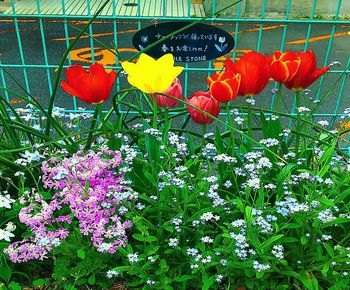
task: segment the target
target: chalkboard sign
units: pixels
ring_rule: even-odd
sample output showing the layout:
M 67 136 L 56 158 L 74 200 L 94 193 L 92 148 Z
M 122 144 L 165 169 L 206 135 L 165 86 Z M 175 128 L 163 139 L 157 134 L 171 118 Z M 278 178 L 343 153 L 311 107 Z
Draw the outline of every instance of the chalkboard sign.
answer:
M 180 62 L 194 62 L 207 61 L 215 59 L 228 53 L 234 48 L 234 39 L 228 32 L 213 26 L 201 23 L 199 23 L 179 33 L 174 35 L 155 46 L 146 52 L 149 55 L 155 58 L 158 58 L 165 54 L 170 53 L 174 55 L 175 61 Z M 161 39 L 165 36 L 178 30 L 191 23 L 189 22 L 165 22 L 146 27 L 135 34 L 132 40 L 134 47 L 140 51 L 149 45 Z

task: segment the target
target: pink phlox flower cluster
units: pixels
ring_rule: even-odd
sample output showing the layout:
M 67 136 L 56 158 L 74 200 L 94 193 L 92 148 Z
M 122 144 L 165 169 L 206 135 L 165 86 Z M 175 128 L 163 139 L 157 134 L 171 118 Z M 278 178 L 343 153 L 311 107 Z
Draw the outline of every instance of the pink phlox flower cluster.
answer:
M 25 262 L 29 260 L 45 258 L 48 252 L 63 239 L 67 237 L 69 232 L 61 228 L 57 235 L 46 229 L 51 228 L 56 224 L 69 224 L 77 220 L 80 232 L 84 235 L 90 235 L 92 243 L 100 253 L 115 253 L 119 247 L 125 247 L 127 239 L 126 230 L 132 227 L 131 221 L 125 220 L 118 210 L 120 206 L 124 206 L 127 202 L 137 198 L 137 193 L 122 184 L 124 176 L 119 174 L 116 168 L 120 166 L 123 160 L 120 151 L 105 150 L 97 152 L 91 151 L 85 153 L 81 150 L 69 158 L 52 158 L 42 163 L 42 179 L 44 188 L 52 189 L 56 191 L 49 202 L 36 199 L 20 211 L 19 217 L 20 221 L 29 227 L 35 236 L 33 238 L 13 243 L 6 251 L 13 262 Z M 22 258 L 22 252 L 27 254 Z
M 4 251 L 9 257 L 12 262 L 17 263 L 21 263 L 26 262 L 32 260 L 43 260 L 48 257 L 47 255 L 54 247 L 59 246 L 62 240 L 67 237 L 69 233 L 65 228 L 59 228 L 54 231 L 48 231 L 47 233 L 37 234 L 33 237 L 25 239 L 21 241 L 14 242 L 9 245 Z

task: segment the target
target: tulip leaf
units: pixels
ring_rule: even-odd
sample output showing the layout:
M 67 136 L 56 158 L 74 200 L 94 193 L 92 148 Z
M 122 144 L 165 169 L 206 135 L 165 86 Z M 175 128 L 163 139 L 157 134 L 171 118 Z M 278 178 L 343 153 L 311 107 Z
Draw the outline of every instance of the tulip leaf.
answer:
M 1 255 L 0 258 L 0 278 L 4 280 L 4 281 L 8 283 L 11 277 L 11 269 L 8 265 L 4 256 L 5 255 Z
M 225 149 L 222 139 L 222 137 L 218 128 L 217 126 L 215 129 L 215 138 L 214 143 L 218 154 L 222 154 L 225 153 Z

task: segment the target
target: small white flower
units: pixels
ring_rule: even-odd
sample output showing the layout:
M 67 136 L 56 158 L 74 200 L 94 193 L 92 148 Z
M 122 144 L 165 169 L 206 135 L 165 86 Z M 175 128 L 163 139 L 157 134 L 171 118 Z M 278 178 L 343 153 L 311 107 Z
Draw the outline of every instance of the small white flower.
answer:
M 217 283 L 221 283 L 223 278 L 223 275 L 219 274 L 220 275 L 216 275 L 216 279 L 215 279 Z
M 203 243 L 212 243 L 215 241 L 213 239 L 208 236 L 203 236 L 205 237 L 202 237 L 200 241 Z
M 118 272 L 115 270 L 108 270 L 106 273 L 106 277 L 110 279 L 110 278 L 117 277 L 119 276 L 119 272 Z
M 250 178 L 252 179 L 248 179 L 246 183 L 247 186 L 253 188 L 254 190 L 258 190 L 260 187 L 260 179 L 258 178 Z
M 337 67 L 341 66 L 341 62 L 339 61 L 333 61 L 328 65 L 331 66 L 339 66 Z
M 10 238 L 15 237 L 13 236 L 16 236 L 9 231 L 5 231 L 7 230 L 0 229 L 0 240 L 4 240 L 8 242 L 10 242 Z
M 261 264 L 257 261 L 254 261 L 253 264 L 253 268 L 258 272 L 260 272 L 270 269 L 270 265 L 268 264 Z
M 274 245 L 271 253 L 279 260 L 282 260 L 284 257 L 284 247 L 281 245 L 275 245 L 275 247 Z
M 168 245 L 171 247 L 177 247 L 179 244 L 179 240 L 176 238 L 170 238 L 169 241 Z
M 307 113 L 311 111 L 309 108 L 303 107 L 298 107 L 297 110 L 299 113 Z
M 232 186 L 232 182 L 228 180 L 224 183 L 224 187 L 226 188 L 230 188 Z
M 150 285 L 155 285 L 155 281 L 154 280 L 148 279 L 146 282 L 147 285 L 152 286 Z
M 15 202 L 15 200 L 11 198 L 9 194 L 5 194 L 7 195 L 0 195 L 0 208 L 4 207 L 5 208 L 11 209 L 11 203 Z
M 6 225 L 5 231 L 12 232 L 16 229 L 16 225 L 12 222 L 8 222 Z
M 325 127 L 329 125 L 329 122 L 325 120 L 322 120 L 317 122 L 320 126 Z
M 234 118 L 234 122 L 235 122 L 239 125 L 243 125 L 244 123 L 244 119 L 242 117 L 238 116 L 239 117 Z
M 189 267 L 192 269 L 195 269 L 199 267 L 198 264 L 193 264 Z
M 276 146 L 279 145 L 279 140 L 278 140 L 274 138 L 268 138 L 266 139 L 261 139 L 259 143 L 262 143 L 260 144 L 264 145 L 269 148 L 270 147 Z
M 247 103 L 253 106 L 255 105 L 255 99 L 252 97 L 246 99 L 246 103 Z
M 138 260 L 138 253 L 134 253 L 132 254 L 128 254 L 127 257 L 130 263 L 134 263 L 138 262 L 139 258 Z

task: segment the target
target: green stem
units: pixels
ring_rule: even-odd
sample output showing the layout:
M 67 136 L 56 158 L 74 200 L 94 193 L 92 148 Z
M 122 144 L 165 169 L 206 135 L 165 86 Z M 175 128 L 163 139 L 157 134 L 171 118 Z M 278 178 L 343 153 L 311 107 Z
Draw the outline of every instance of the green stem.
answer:
M 84 151 L 85 151 L 89 150 L 92 142 L 92 139 L 94 130 L 98 115 L 100 105 L 97 105 L 94 112 L 93 118 L 90 125 L 89 133 L 86 145 L 84 149 Z
M 105 121 L 102 107 L 102 104 L 97 104 L 96 108 L 98 111 L 99 119 L 102 125 L 102 128 L 105 134 L 105 138 L 108 138 L 108 132 Z
M 204 149 L 205 145 L 205 135 L 207 130 L 207 126 L 205 125 L 203 125 L 202 128 L 202 146 Z
M 153 97 L 153 128 L 157 128 L 157 112 L 158 114 L 157 99 L 156 95 L 154 92 Z
M 252 136 L 252 107 L 250 102 L 248 102 L 247 105 L 247 127 L 248 137 L 249 135 L 250 139 L 248 139 L 248 144 L 250 149 L 252 148 L 252 144 L 251 140 Z
M 279 83 L 278 88 L 277 94 L 276 97 L 276 104 L 275 108 L 276 112 L 280 113 L 278 112 L 280 112 L 281 98 L 282 97 L 281 93 L 282 87 L 282 83 Z
M 232 144 L 229 144 L 228 148 L 231 149 L 231 155 L 235 154 L 234 153 L 235 142 L 234 137 L 234 133 L 231 129 L 230 132 L 230 143 Z M 230 126 L 234 126 L 232 119 L 231 113 L 230 110 L 229 101 L 226 105 L 227 117 L 228 123 Z
M 165 109 L 165 119 L 164 117 L 165 121 L 165 124 L 167 124 L 169 120 L 169 110 L 166 106 Z
M 297 114 L 296 133 L 295 152 L 296 155 L 298 155 L 300 140 L 300 133 L 299 135 L 301 123 L 300 112 L 299 113 L 298 109 L 300 105 L 300 91 L 296 91 L 295 95 L 296 97 L 296 110 Z

